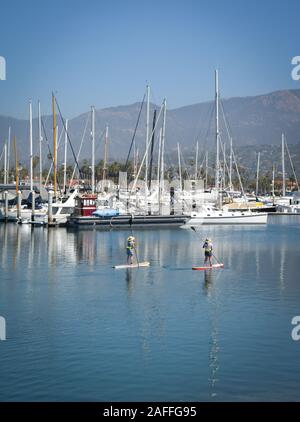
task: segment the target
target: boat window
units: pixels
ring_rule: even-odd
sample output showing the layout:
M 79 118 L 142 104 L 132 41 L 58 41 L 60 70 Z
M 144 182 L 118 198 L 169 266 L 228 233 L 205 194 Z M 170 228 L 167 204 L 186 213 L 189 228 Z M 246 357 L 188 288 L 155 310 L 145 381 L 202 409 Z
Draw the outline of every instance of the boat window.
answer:
M 73 210 L 73 208 L 71 207 L 63 207 L 61 210 L 61 214 L 72 214 Z

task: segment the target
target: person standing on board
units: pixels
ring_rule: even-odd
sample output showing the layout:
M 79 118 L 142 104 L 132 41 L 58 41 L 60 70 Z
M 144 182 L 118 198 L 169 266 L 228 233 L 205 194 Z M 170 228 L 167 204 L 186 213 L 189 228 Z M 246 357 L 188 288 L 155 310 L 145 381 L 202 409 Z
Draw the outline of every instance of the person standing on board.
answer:
M 203 245 L 203 246 L 205 253 L 205 257 L 204 264 L 205 264 L 209 261 L 210 266 L 212 266 L 212 257 L 213 245 L 211 241 L 211 239 L 207 238 L 206 239 Z
M 135 238 L 133 236 L 129 236 L 127 240 L 127 244 L 126 248 L 127 254 L 127 263 L 128 265 L 132 265 L 133 263 L 133 252 L 135 249 Z

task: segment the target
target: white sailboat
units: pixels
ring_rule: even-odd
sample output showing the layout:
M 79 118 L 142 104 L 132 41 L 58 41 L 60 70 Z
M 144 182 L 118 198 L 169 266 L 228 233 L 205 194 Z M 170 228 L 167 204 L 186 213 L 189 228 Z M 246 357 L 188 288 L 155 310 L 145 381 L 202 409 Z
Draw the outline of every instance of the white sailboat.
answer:
M 192 212 L 191 217 L 187 222 L 186 227 L 197 225 L 208 224 L 267 224 L 267 213 L 255 213 L 251 211 L 234 211 L 226 210 L 212 206 L 203 205 L 197 212 Z M 218 192 L 220 189 L 220 139 L 219 116 L 219 103 L 220 99 L 219 92 L 218 69 L 215 72 L 215 104 L 216 116 L 215 120 L 216 130 L 216 163 L 215 186 Z

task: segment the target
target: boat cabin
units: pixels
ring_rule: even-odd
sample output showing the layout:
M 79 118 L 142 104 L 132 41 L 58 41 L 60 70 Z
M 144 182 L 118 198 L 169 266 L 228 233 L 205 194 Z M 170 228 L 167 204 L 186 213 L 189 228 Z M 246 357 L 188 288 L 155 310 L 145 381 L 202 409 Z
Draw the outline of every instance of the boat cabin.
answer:
M 85 216 L 83 217 L 91 216 L 94 211 L 96 211 L 96 205 L 97 195 L 95 194 L 82 194 L 84 195 L 80 195 L 75 198 L 75 214 L 78 216 Z

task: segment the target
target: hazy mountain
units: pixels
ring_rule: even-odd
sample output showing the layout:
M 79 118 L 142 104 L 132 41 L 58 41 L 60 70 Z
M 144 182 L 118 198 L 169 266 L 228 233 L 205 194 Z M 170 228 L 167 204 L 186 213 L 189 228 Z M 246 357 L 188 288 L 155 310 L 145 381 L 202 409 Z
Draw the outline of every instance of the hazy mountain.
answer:
M 222 99 L 222 108 L 226 116 L 235 144 L 240 146 L 253 145 L 279 145 L 281 141 L 281 133 L 284 132 L 289 144 L 297 144 L 300 140 L 300 90 L 283 90 L 264 95 L 251 97 Z M 174 109 L 167 112 L 166 138 L 166 149 L 170 150 L 175 148 L 178 141 L 185 149 L 194 147 L 196 139 L 207 148 L 211 149 L 214 145 L 214 127 L 213 102 L 207 102 Z M 109 127 L 110 148 L 109 157 L 114 158 L 125 158 L 127 154 L 137 120 L 141 104 L 136 103 L 131 105 L 114 107 L 96 110 L 97 152 L 97 160 L 103 157 L 103 138 L 100 139 L 107 123 Z M 12 126 L 12 135 L 16 135 L 20 155 L 22 160 L 27 160 L 29 145 L 28 139 L 29 127 L 28 121 L 8 117 L 0 116 L 0 155 L 2 150 L 3 141 L 7 138 L 8 126 Z M 70 120 L 69 125 L 70 139 L 77 155 L 85 127 L 86 127 L 85 135 L 80 158 L 90 158 L 90 111 Z M 145 105 L 144 105 L 136 135 L 136 144 L 142 154 L 145 142 Z M 43 120 L 47 137 L 52 149 L 52 120 L 51 116 L 45 116 Z M 38 155 L 37 134 L 37 119 L 34 119 L 34 153 Z M 220 111 L 221 134 L 225 140 L 226 130 Z M 47 155 L 48 149 L 46 142 L 46 136 L 44 136 L 44 154 Z M 62 125 L 59 114 L 57 120 L 60 133 Z M 151 104 L 151 120 L 155 105 Z M 71 151 L 69 149 L 69 161 L 72 157 Z M 158 114 L 160 108 L 156 106 Z M 58 155 L 62 158 L 62 154 Z

